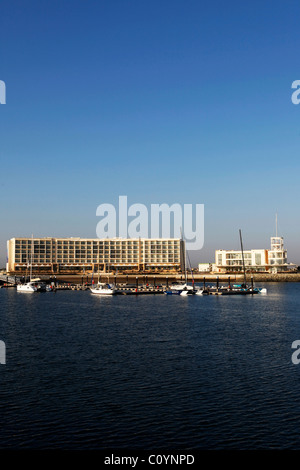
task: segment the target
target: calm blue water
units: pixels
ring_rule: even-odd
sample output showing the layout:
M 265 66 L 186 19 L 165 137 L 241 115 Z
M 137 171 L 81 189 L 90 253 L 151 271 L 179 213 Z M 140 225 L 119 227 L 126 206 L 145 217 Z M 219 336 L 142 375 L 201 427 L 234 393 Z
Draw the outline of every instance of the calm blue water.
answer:
M 300 284 L 293 283 L 267 284 L 268 295 L 223 297 L 211 296 L 118 296 L 110 298 L 100 298 L 83 291 L 33 294 L 18 293 L 13 289 L 0 289 L 0 339 L 6 343 L 7 365 L 0 365 L 0 413 L 1 419 L 0 448 L 81 449 L 131 448 L 138 449 L 296 449 L 300 447 L 299 427 L 300 417 L 300 367 L 291 362 L 291 343 L 300 337 Z

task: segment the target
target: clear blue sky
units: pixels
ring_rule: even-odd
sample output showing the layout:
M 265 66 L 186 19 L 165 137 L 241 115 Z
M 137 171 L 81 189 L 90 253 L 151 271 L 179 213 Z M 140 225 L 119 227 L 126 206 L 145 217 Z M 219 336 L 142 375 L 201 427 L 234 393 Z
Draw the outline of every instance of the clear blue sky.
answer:
M 1 171 L 0 266 L 5 264 L 6 240 L 15 236 L 96 236 L 96 207 L 102 203 L 117 203 L 119 195 L 128 195 L 128 203 L 203 203 L 205 207 L 205 242 L 202 251 L 192 254 L 193 262 L 213 261 L 216 248 L 235 249 L 239 247 L 238 229 L 242 228 L 245 248 L 269 248 L 269 238 L 275 232 L 275 213 L 278 212 L 279 234 L 284 236 L 290 262 L 300 263 L 299 177 L 300 161 L 300 107 L 291 103 L 291 83 L 300 78 L 299 60 L 300 42 L 299 28 L 300 2 L 287 0 L 219 1 L 63 0 L 2 0 L 0 20 L 0 77 L 7 85 L 7 105 L 0 105 L 0 147 Z

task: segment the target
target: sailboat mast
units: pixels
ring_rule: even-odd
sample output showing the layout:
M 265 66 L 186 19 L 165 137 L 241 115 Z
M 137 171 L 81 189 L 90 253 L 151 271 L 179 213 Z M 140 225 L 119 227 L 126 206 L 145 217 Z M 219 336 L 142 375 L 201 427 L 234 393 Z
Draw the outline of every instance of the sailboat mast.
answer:
M 182 259 L 184 266 L 185 280 L 186 285 L 187 283 L 187 277 L 186 260 L 186 249 L 185 242 L 183 237 L 182 228 L 180 228 L 180 236 L 181 234 L 180 242 L 182 249 L 181 251 L 182 255 Z
M 194 287 L 195 282 L 194 278 L 193 271 L 190 259 L 188 252 L 187 253 L 187 254 L 189 265 L 191 272 L 192 277 L 193 289 Z
M 243 268 L 244 274 L 244 284 L 246 287 L 246 281 L 245 264 L 244 259 L 243 244 L 242 239 L 241 228 L 239 231 L 241 247 L 242 255 Z
M 185 256 L 184 256 L 185 272 L 185 282 L 187 285 L 187 270 L 186 255 L 186 247 L 184 242 L 184 250 Z
M 32 278 L 32 270 L 33 254 L 33 235 L 32 233 L 31 248 L 31 252 L 30 267 L 30 282 Z

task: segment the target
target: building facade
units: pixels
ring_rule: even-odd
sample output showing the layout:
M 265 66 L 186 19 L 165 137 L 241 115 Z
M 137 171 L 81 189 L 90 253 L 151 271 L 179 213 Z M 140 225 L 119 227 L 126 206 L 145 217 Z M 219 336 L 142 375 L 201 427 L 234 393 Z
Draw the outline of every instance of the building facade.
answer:
M 148 272 L 155 271 L 178 271 L 184 268 L 185 241 L 178 239 L 94 239 L 71 238 L 12 238 L 7 243 L 7 273 L 25 273 L 30 264 L 34 272 L 39 273 L 91 272 L 126 271 L 144 271 Z
M 283 237 L 271 237 L 271 249 L 261 249 L 243 250 L 245 270 L 249 272 L 266 272 L 275 273 L 289 270 L 293 265 L 287 263 L 287 250 L 284 249 Z M 216 250 L 215 255 L 215 272 L 238 272 L 243 271 L 243 260 L 242 251 L 228 250 Z
M 212 264 L 210 263 L 199 263 L 198 266 L 198 270 L 200 273 L 203 272 L 211 272 L 212 270 Z

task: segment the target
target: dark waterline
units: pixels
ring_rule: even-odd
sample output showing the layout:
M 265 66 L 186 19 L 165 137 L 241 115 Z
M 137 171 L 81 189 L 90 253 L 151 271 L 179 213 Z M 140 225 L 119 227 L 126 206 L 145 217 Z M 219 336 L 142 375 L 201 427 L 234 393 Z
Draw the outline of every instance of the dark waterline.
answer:
M 1 449 L 131 449 L 295 449 L 299 448 L 300 391 L 300 367 L 291 362 L 291 343 L 300 337 L 300 284 L 288 283 L 272 284 L 268 286 L 268 295 L 223 297 L 215 296 L 121 296 L 101 298 L 82 291 L 33 294 L 18 293 L 13 289 L 0 289 L 0 339 L 6 343 L 7 365 L 0 365 Z

